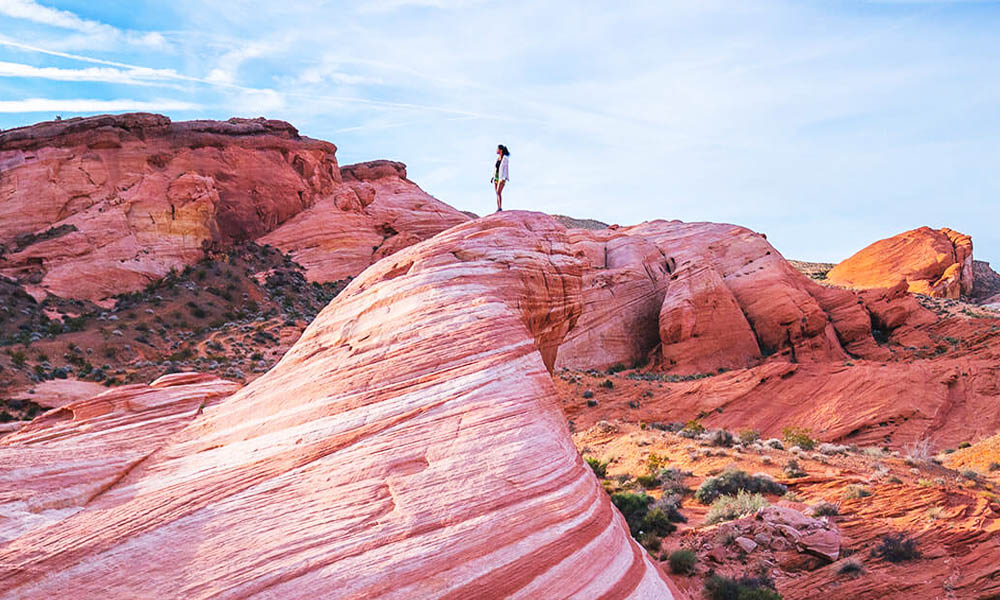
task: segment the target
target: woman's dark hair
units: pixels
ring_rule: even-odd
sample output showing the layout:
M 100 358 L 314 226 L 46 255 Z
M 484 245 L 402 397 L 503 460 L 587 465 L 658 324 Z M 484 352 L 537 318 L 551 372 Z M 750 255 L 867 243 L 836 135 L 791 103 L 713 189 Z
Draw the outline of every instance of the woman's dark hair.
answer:
M 510 152 L 509 151 L 505 145 L 500 144 L 499 146 L 498 144 L 498 149 L 501 150 L 504 156 L 509 156 Z

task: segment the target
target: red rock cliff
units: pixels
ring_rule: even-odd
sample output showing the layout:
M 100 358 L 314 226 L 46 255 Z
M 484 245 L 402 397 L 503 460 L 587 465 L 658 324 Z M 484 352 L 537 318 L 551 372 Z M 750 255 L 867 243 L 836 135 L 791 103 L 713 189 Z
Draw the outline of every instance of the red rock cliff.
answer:
M 311 236 L 297 237 L 294 228 L 270 240 L 286 251 L 315 250 L 317 237 L 329 242 L 322 250 L 343 252 L 345 268 L 317 274 L 340 278 L 355 275 L 378 257 L 469 219 L 405 181 L 405 167 L 389 173 L 373 170 L 381 185 L 353 176 L 344 184 L 332 144 L 303 137 L 288 123 L 262 119 L 174 122 L 161 115 L 128 114 L 91 117 L 40 124 L 0 133 L 0 244 L 7 250 L 0 264 L 0 272 L 63 297 L 94 299 L 140 289 L 173 269 L 194 263 L 203 256 L 204 248 L 263 237 L 306 210 L 319 206 L 323 209 L 309 225 Z M 409 221 L 392 218 L 401 205 L 415 214 L 426 215 L 412 231 Z

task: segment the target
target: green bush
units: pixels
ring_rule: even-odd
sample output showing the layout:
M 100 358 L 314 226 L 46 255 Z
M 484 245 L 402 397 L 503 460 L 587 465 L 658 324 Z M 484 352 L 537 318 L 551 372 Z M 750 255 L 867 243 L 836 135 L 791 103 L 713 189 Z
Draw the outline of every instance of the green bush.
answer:
M 634 538 L 638 539 L 641 532 L 662 536 L 673 532 L 677 527 L 672 523 L 678 520 L 684 521 L 684 517 L 668 506 L 659 504 L 653 506 L 654 499 L 644 493 L 623 492 L 611 495 L 612 502 L 624 516 L 629 526 L 630 532 Z
M 732 520 L 747 515 L 755 513 L 760 509 L 768 505 L 767 501 L 760 493 L 751 493 L 741 490 L 734 496 L 719 496 L 712 504 L 706 516 L 706 523 L 713 524 Z
M 789 426 L 791 427 L 786 427 L 782 430 L 784 442 L 792 446 L 797 446 L 805 450 L 813 450 L 816 444 L 816 440 L 812 436 L 811 430 L 805 428 Z
M 698 559 L 697 555 L 694 551 L 686 549 L 682 549 L 669 553 L 668 560 L 670 571 L 675 574 L 680 574 L 689 575 L 693 573 Z
M 704 504 L 711 504 L 717 497 L 725 495 L 733 496 L 741 490 L 756 493 L 782 495 L 787 492 L 787 487 L 763 476 L 751 476 L 741 470 L 730 469 L 717 476 L 706 479 L 695 493 L 695 499 Z
M 605 478 L 607 469 L 608 463 L 603 462 L 598 459 L 594 457 L 587 457 L 585 460 L 594 472 L 598 478 Z
M 760 432 L 754 429 L 743 429 L 738 432 L 738 439 L 740 443 L 744 445 L 748 445 L 752 444 L 760 439 Z
M 656 488 L 659 484 L 659 480 L 655 476 L 649 475 L 640 475 L 636 477 L 636 482 L 641 486 L 646 489 L 652 489 Z
M 730 578 L 715 574 L 711 574 L 705 581 L 705 596 L 710 600 L 781 600 L 780 594 L 775 590 L 773 581 L 765 576 L 754 577 L 744 576 L 738 579 Z

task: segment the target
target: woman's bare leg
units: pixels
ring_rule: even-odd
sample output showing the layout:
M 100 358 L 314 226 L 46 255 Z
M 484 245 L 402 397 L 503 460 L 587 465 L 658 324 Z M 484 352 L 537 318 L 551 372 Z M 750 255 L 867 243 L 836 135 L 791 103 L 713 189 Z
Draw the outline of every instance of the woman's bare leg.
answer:
M 505 180 L 501 180 L 496 183 L 497 203 L 498 211 L 502 211 L 502 191 L 505 184 Z

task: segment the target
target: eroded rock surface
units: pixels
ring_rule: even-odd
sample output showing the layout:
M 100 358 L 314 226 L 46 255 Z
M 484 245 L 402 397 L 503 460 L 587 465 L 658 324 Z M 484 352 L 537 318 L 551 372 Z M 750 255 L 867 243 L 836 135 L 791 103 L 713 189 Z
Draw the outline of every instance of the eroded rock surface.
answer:
M 207 405 L 188 427 L 167 436 L 151 455 L 98 472 L 114 480 L 59 502 L 76 510 L 44 522 L 8 526 L 12 536 L 0 548 L 0 598 L 48 598 L 61 596 L 339 598 L 672 598 L 665 575 L 630 537 L 626 524 L 573 446 L 549 372 L 563 338 L 582 312 L 581 279 L 585 264 L 573 254 L 565 229 L 544 215 L 507 212 L 460 226 L 377 263 L 356 280 L 322 312 L 272 371 L 216 405 Z M 2 449 L 33 446 L 49 453 L 44 426 L 50 415 L 2 441 Z M 74 416 L 58 423 L 59 443 L 71 451 L 94 435 Z M 0 497 L 49 485 L 29 469 L 5 481 Z M 65 487 L 96 483 L 82 465 L 63 474 Z M 146 410 L 177 403 L 154 393 L 139 401 Z M 129 433 L 121 431 L 108 441 L 127 444 Z M 121 568 L 124 558 L 141 568 Z

